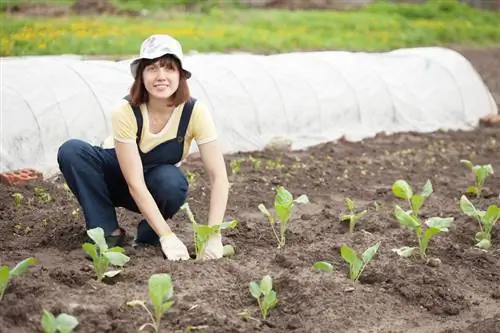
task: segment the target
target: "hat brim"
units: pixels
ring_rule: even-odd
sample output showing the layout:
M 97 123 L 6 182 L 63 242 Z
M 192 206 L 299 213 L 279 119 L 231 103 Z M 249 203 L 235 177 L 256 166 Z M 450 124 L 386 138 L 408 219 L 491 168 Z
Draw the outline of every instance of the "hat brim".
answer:
M 130 71 L 132 75 L 133 78 L 135 79 L 137 72 L 138 66 L 141 60 L 144 59 L 154 59 L 158 57 L 152 58 L 144 58 L 138 57 L 140 58 L 136 58 L 130 62 Z M 192 75 L 190 71 L 184 68 L 184 66 L 180 60 L 179 61 L 181 64 L 182 69 L 185 74 L 186 78 L 189 79 Z M 166 54 L 163 54 L 159 56 L 162 56 Z

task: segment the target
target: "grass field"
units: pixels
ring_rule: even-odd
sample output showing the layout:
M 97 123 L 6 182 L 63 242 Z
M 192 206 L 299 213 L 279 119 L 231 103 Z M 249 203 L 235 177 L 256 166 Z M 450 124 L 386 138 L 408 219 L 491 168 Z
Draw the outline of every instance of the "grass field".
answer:
M 148 15 L 139 17 L 97 16 L 68 16 L 56 18 L 40 17 L 1 16 L 3 23 L 0 28 L 0 56 L 53 54 L 68 53 L 90 55 L 127 55 L 136 53 L 140 42 L 149 35 L 156 33 L 169 33 L 181 41 L 186 51 L 194 50 L 202 52 L 239 50 L 263 53 L 331 49 L 360 50 L 387 50 L 402 47 L 457 44 L 480 45 L 500 45 L 500 13 L 481 11 L 448 1 L 441 4 L 432 2 L 426 5 L 397 5 L 378 3 L 357 11 L 346 12 L 324 11 L 293 12 L 289 11 L 224 8 L 212 8 L 206 12 L 164 11 L 150 11 Z M 150 0 L 148 9 L 155 9 L 160 4 L 155 0 Z M 126 6 L 132 6 L 125 0 L 119 0 Z

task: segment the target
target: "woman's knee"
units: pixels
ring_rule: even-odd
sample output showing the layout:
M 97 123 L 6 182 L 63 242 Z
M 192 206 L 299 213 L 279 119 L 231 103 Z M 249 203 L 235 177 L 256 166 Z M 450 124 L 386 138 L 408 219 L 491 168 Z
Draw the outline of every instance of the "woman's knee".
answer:
M 81 157 L 83 151 L 90 148 L 90 144 L 78 139 L 71 139 L 66 141 L 59 147 L 57 155 L 57 160 L 59 165 L 62 166 L 66 164 L 73 164 L 78 161 Z
M 157 199 L 163 199 L 167 200 L 171 203 L 175 203 L 180 206 L 186 200 L 188 189 L 188 183 L 186 178 L 178 167 L 171 165 L 162 165 L 164 166 L 159 166 L 147 173 L 146 178 L 147 184 L 154 197 L 161 197 Z

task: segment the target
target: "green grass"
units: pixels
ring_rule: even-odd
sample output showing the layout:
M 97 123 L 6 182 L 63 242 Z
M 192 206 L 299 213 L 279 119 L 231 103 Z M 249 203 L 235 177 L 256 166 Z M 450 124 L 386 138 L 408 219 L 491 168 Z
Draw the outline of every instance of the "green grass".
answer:
M 310 50 L 341 49 L 346 50 L 381 51 L 404 47 L 457 44 L 480 45 L 500 45 L 499 13 L 475 10 L 463 5 L 447 1 L 430 2 L 425 5 L 394 5 L 381 2 L 370 6 L 360 11 L 345 12 L 321 11 L 296 12 L 275 10 L 271 11 L 229 8 L 219 9 L 213 8 L 207 12 L 160 11 L 150 16 L 137 18 L 117 17 L 101 17 L 27 18 L 3 16 L 0 31 L 0 55 L 7 56 L 37 54 L 55 54 L 68 53 L 88 55 L 127 55 L 136 54 L 143 39 L 154 33 L 168 33 L 179 39 L 186 51 L 195 50 L 202 52 L 239 50 L 264 53 Z M 158 0 L 149 0 L 153 4 L 158 4 Z

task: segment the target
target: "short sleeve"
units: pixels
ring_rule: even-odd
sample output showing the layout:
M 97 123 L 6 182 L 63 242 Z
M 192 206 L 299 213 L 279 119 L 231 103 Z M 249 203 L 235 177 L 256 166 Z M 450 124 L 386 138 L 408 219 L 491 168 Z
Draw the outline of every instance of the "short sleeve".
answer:
M 217 139 L 217 131 L 212 117 L 208 110 L 204 104 L 197 101 L 193 110 L 190 127 L 191 127 L 193 139 L 196 141 L 197 145 L 201 145 L 215 140 Z
M 114 109 L 111 114 L 111 121 L 113 138 L 118 141 L 128 143 L 135 143 L 137 135 L 137 123 L 133 111 L 128 103 L 124 103 Z

